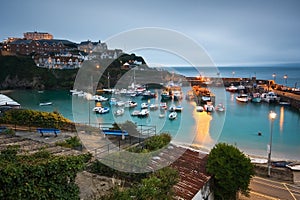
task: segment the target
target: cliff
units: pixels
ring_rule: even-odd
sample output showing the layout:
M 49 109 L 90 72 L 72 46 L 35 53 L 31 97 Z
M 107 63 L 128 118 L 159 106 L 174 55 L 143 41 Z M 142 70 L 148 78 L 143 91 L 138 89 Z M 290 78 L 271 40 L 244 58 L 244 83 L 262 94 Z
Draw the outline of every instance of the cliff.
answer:
M 66 70 L 60 70 L 40 68 L 36 67 L 34 61 L 29 57 L 4 56 L 0 56 L 0 90 L 9 89 L 49 89 L 68 88 L 72 88 L 78 69 Z

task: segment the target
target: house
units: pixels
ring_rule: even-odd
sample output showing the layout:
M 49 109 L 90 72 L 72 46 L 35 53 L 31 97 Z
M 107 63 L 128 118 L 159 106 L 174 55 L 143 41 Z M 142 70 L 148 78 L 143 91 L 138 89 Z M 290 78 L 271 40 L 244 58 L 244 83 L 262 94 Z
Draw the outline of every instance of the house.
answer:
M 78 45 L 78 50 L 82 51 L 89 54 L 95 52 L 103 52 L 107 50 L 107 45 L 106 43 L 102 43 L 100 40 L 97 42 L 93 42 L 89 40 L 85 41 L 83 41 L 79 44 Z
M 206 166 L 208 154 L 198 151 L 191 149 L 171 144 L 159 153 L 158 156 L 153 157 L 151 161 L 152 165 L 149 169 L 154 169 L 158 166 L 163 166 L 166 164 L 175 169 L 179 172 L 180 179 L 178 183 L 174 186 L 175 194 L 174 199 L 190 200 L 194 199 L 198 199 L 213 200 L 213 194 L 210 187 L 211 183 L 211 176 L 207 174 L 205 165 Z

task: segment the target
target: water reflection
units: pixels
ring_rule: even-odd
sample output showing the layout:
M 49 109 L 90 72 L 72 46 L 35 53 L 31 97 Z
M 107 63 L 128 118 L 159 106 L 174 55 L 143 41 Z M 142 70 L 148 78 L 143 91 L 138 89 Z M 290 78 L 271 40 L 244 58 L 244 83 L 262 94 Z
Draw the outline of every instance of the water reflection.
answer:
M 284 106 L 281 106 L 280 111 L 279 126 L 280 124 L 280 133 L 283 133 L 283 129 L 284 119 Z
M 211 138 L 210 133 L 210 123 L 212 119 L 212 117 L 211 115 L 206 113 L 207 112 L 197 112 L 196 109 L 193 112 L 193 117 L 195 121 L 194 131 L 195 135 L 195 138 L 193 142 L 195 146 L 201 147 L 205 146 L 205 147 L 213 145 L 213 144 L 215 141 Z

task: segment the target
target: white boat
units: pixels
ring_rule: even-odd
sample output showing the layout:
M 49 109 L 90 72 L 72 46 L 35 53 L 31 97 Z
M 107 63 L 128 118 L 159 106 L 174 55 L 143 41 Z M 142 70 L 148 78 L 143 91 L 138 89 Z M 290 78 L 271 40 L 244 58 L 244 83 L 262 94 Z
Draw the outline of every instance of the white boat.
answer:
M 180 112 L 184 109 L 183 108 L 181 105 L 177 105 L 175 108 L 175 111 Z
M 231 85 L 227 88 L 225 89 L 230 92 L 235 92 L 239 89 L 236 87 L 232 84 L 233 85 Z
M 177 112 L 171 112 L 168 117 L 169 117 L 170 120 L 172 120 L 176 119 L 177 115 Z
M 249 98 L 247 94 L 241 94 L 237 96 L 236 95 L 236 100 L 240 102 L 247 103 L 249 100 Z
M 175 105 L 171 105 L 169 108 L 169 112 L 170 111 L 172 112 L 176 110 L 176 106 Z
M 206 102 L 208 103 L 204 105 L 204 110 L 207 112 L 213 112 L 214 111 L 214 107 L 212 103 L 213 102 Z
M 225 106 L 221 103 L 219 103 L 215 108 L 215 110 L 221 112 L 225 111 Z
M 142 109 L 138 115 L 140 117 L 144 117 L 148 116 L 149 112 L 149 110 L 147 109 Z
M 132 108 L 137 106 L 137 102 L 131 101 L 130 100 L 126 102 L 125 105 L 126 108 Z
M 196 106 L 196 111 L 199 112 L 203 112 L 204 110 L 203 106 Z
M 124 112 L 125 112 L 123 108 L 117 110 L 113 113 L 117 116 L 120 116 L 124 114 Z
M 292 170 L 296 171 L 300 171 L 300 164 L 289 164 L 291 165 L 286 165 L 286 167 L 290 168 Z
M 110 109 L 107 107 L 99 107 L 101 108 L 97 111 L 96 112 L 100 114 L 108 113 Z
M 266 102 L 269 103 L 278 102 L 280 101 L 280 97 L 279 97 L 273 92 L 267 92 L 269 93 L 264 93 L 261 95 L 261 99 Z
M 109 99 L 106 97 L 101 96 L 97 95 L 94 95 L 92 98 L 92 100 L 99 101 L 99 102 L 106 101 Z
M 131 116 L 138 116 L 139 115 L 141 111 L 138 110 L 134 110 L 131 114 Z
M 95 112 L 98 112 L 102 107 L 101 106 L 97 106 L 93 108 L 94 113 Z
M 52 102 L 43 102 L 38 104 L 41 106 L 45 106 L 52 105 Z
M 158 104 L 152 104 L 149 106 L 150 110 L 157 110 L 158 108 Z
M 145 109 L 148 108 L 148 103 L 145 103 L 145 102 L 141 104 L 141 109 Z

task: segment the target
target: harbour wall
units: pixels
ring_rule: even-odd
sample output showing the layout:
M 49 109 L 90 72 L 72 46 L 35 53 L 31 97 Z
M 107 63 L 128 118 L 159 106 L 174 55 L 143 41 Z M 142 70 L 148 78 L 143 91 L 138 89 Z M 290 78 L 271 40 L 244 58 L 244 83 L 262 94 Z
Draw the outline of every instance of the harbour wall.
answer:
M 198 85 L 202 87 L 205 87 L 210 85 L 224 87 L 229 87 L 230 85 L 239 86 L 237 85 L 242 85 L 246 86 L 246 93 L 255 91 L 255 92 L 259 92 L 261 93 L 269 91 L 274 91 L 281 99 L 283 101 L 290 103 L 291 107 L 292 107 L 300 111 L 300 91 L 295 92 L 292 88 L 288 88 L 282 85 L 277 84 L 272 80 L 264 80 L 256 79 L 256 77 L 248 78 L 237 78 L 239 77 L 233 78 L 208 78 L 190 77 L 186 77 L 187 81 L 193 86 L 194 85 Z M 247 86 L 251 86 L 252 87 L 247 87 Z

